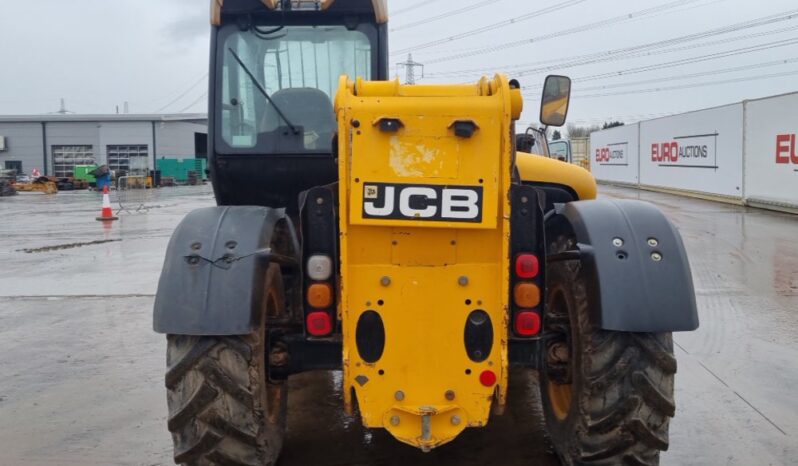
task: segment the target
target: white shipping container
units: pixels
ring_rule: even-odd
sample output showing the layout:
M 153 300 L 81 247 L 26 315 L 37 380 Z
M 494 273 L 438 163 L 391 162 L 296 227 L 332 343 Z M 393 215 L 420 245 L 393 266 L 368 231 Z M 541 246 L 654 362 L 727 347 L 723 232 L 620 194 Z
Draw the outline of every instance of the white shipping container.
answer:
M 747 200 L 754 203 L 775 204 L 798 207 L 798 93 L 746 102 L 745 131 L 745 178 L 746 182 L 745 195 Z
M 743 195 L 743 104 L 727 106 L 672 116 L 640 123 L 640 185 L 688 191 L 740 199 Z
M 639 147 L 639 124 L 633 124 L 609 129 L 592 133 L 590 139 L 591 170 L 598 181 L 614 182 L 637 185 L 639 181 L 638 173 L 640 156 Z

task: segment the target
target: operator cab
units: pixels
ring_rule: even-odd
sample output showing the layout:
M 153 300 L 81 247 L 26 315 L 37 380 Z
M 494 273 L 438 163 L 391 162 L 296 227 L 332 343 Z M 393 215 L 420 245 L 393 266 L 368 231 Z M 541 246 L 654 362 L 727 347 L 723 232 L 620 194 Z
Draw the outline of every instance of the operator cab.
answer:
M 549 147 L 547 141 L 544 131 L 533 127 L 528 127 L 525 133 L 516 135 L 516 149 L 520 152 L 522 152 L 546 157 L 550 157 Z
M 564 140 L 558 140 L 548 142 L 549 148 L 550 157 L 565 162 L 572 163 L 572 154 L 569 142 Z
M 334 159 L 333 142 L 337 127 L 333 106 L 340 76 L 361 77 L 367 80 L 387 79 L 387 18 L 384 0 L 291 1 L 265 0 L 214 0 L 212 41 L 210 118 L 211 126 L 211 173 L 217 200 L 220 205 L 259 205 L 297 210 L 299 193 L 308 189 L 337 181 L 337 167 Z

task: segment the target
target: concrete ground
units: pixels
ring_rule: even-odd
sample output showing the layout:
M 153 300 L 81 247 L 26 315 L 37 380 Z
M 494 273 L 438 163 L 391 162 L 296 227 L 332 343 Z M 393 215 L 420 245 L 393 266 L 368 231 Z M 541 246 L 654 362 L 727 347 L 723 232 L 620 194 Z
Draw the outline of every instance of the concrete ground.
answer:
M 96 193 L 80 192 L 0 198 L 0 465 L 171 465 L 171 440 L 166 429 L 166 407 L 163 383 L 165 339 L 151 331 L 151 310 L 162 259 L 170 234 L 183 215 L 195 208 L 214 204 L 209 187 L 165 189 L 147 193 L 144 210 L 121 213 L 121 220 L 106 228 L 95 220 L 101 201 Z M 601 187 L 603 197 L 638 198 L 656 203 L 678 225 L 689 251 L 700 307 L 701 327 L 697 332 L 677 334 L 677 415 L 671 426 L 671 449 L 662 456 L 664 465 L 798 465 L 798 404 L 794 395 L 798 380 L 798 226 L 796 216 L 619 188 Z M 343 417 L 337 373 L 304 374 L 291 380 L 288 436 L 280 465 L 415 465 L 558 464 L 545 438 L 534 374 L 513 373 L 510 391 L 511 406 L 505 416 L 493 418 L 486 429 L 468 431 L 455 442 L 427 455 L 400 444 L 381 431 L 365 431 L 354 419 Z

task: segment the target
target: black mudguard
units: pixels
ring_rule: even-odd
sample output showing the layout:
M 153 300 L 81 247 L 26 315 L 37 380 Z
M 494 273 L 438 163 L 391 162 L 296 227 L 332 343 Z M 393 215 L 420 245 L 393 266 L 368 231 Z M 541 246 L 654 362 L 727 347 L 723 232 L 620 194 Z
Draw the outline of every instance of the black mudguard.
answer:
M 691 331 L 699 327 L 694 288 L 688 260 L 680 234 L 659 209 L 647 202 L 622 200 L 592 200 L 573 202 L 560 207 L 557 212 L 566 218 L 577 240 L 580 260 L 588 277 L 588 296 L 595 325 L 606 330 L 636 332 L 654 332 Z
M 169 243 L 154 305 L 154 329 L 157 333 L 187 335 L 247 335 L 260 324 L 261 310 L 263 305 L 265 276 L 269 265 L 276 257 L 270 247 L 276 224 L 285 217 L 282 209 L 237 206 L 233 207 L 210 207 L 196 210 L 187 215 L 174 232 Z

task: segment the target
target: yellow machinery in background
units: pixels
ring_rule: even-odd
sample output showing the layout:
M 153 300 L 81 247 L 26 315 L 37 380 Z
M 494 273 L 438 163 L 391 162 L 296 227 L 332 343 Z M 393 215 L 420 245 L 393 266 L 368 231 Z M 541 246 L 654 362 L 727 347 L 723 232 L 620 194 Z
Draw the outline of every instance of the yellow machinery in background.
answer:
M 57 184 L 46 177 L 41 177 L 29 183 L 17 183 L 12 186 L 17 192 L 36 192 L 44 194 L 56 194 L 58 191 Z

